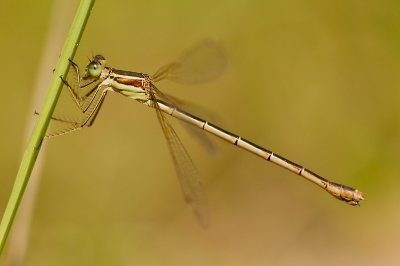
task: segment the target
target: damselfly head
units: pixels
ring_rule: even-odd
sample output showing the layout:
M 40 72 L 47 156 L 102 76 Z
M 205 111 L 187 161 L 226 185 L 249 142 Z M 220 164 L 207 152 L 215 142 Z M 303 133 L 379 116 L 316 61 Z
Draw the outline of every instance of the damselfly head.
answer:
M 102 66 L 100 62 L 93 60 L 87 66 L 85 70 L 85 76 L 88 77 L 98 78 L 101 75 L 102 71 Z
M 85 72 L 85 76 L 86 78 L 91 77 L 96 78 L 100 77 L 101 74 L 104 67 L 105 67 L 106 63 L 105 57 L 101 55 L 97 55 L 92 58 L 94 59 L 90 61 L 90 62 L 86 67 Z

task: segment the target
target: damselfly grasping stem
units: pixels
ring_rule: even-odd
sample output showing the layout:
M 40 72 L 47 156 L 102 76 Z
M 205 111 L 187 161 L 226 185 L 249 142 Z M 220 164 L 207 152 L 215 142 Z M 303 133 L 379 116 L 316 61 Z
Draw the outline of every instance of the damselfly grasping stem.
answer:
M 55 120 L 72 124 L 73 127 L 61 133 L 46 136 L 50 138 L 72 132 L 92 125 L 108 92 L 116 92 L 155 109 L 173 159 L 182 190 L 186 201 L 192 209 L 200 223 L 205 227 L 208 223 L 206 199 L 200 177 L 189 155 L 174 130 L 168 122 L 164 115 L 166 113 L 183 121 L 221 138 L 232 144 L 237 146 L 291 171 L 316 184 L 324 189 L 336 198 L 351 205 L 359 205 L 360 201 L 364 200 L 362 193 L 356 189 L 329 181 L 301 166 L 249 141 L 188 113 L 179 108 L 178 102 L 160 92 L 153 83 L 165 78 L 186 84 L 205 81 L 219 76 L 226 66 L 226 61 L 224 53 L 221 48 L 214 40 L 206 39 L 193 47 L 173 62 L 163 67 L 153 76 L 138 72 L 133 72 L 107 67 L 105 58 L 101 55 L 95 56 L 86 67 L 85 73 L 81 77 L 78 65 L 71 61 L 77 84 L 78 89 L 89 89 L 80 97 L 75 85 L 71 86 L 67 81 L 63 80 L 79 109 L 86 115 L 82 123 L 78 123 L 55 118 Z

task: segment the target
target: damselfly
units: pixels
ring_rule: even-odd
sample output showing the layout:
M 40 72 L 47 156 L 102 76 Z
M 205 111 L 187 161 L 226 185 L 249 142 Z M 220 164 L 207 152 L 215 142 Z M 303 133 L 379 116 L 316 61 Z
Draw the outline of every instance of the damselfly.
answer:
M 175 165 L 176 170 L 185 199 L 195 214 L 200 223 L 205 227 L 208 223 L 207 206 L 206 199 L 200 176 L 189 155 L 173 129 L 163 114 L 168 114 L 223 139 L 232 144 L 237 146 L 291 171 L 316 184 L 324 189 L 336 198 L 354 206 L 364 199 L 362 193 L 356 189 L 329 181 L 301 166 L 230 132 L 224 130 L 202 119 L 183 111 L 180 107 L 180 103 L 158 90 L 154 83 L 163 79 L 168 79 L 187 84 L 200 82 L 214 78 L 220 75 L 226 65 L 225 54 L 216 41 L 211 39 L 207 39 L 198 43 L 171 63 L 163 67 L 153 76 L 138 72 L 133 72 L 107 67 L 105 58 L 101 55 L 96 55 L 86 67 L 85 74 L 81 76 L 78 65 L 70 60 L 76 80 L 76 85 L 80 90 L 87 89 L 83 96 L 79 96 L 79 90 L 74 86 L 63 80 L 78 107 L 86 115 L 82 123 L 64 120 L 54 117 L 52 119 L 72 124 L 72 128 L 57 134 L 48 135 L 47 138 L 57 136 L 78 130 L 92 125 L 108 92 L 116 92 L 155 109 L 159 121 L 164 134 Z

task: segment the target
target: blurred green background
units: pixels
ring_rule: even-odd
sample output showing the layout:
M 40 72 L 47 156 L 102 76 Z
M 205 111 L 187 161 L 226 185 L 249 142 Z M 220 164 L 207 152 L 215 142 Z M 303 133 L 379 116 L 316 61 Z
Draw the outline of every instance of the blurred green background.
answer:
M 33 189 L 33 179 L 38 180 L 36 196 L 23 198 L 22 206 L 32 206 L 32 217 L 18 217 L 20 222 L 30 222 L 27 239 L 10 238 L 0 265 L 10 265 L 12 248 L 26 246 L 24 265 L 368 265 L 398 265 L 400 261 L 399 245 L 400 227 L 399 203 L 400 93 L 400 1 L 394 1 L 178 1 L 119 1 L 97 1 L 74 61 L 83 67 L 92 54 L 103 53 L 109 66 L 152 74 L 195 42 L 207 36 L 218 38 L 229 55 L 229 68 L 219 80 L 188 87 L 164 81 L 157 86 L 163 91 L 199 105 L 218 116 L 218 125 L 306 167 L 330 180 L 354 187 L 363 192 L 366 199 L 360 208 L 341 203 L 316 186 L 283 169 L 213 137 L 220 150 L 216 157 L 211 155 L 174 119 L 169 119 L 192 157 L 203 179 L 209 203 L 210 227 L 204 231 L 185 204 L 170 156 L 154 111 L 118 94 L 109 94 L 93 128 L 45 141 L 38 159 L 36 176 L 32 177 L 27 190 Z M 2 129 L 0 133 L 0 213 L 4 212 L 29 134 L 36 119 L 32 112 L 40 109 L 48 84 L 79 2 L 29 1 L 1 1 L 0 46 L 2 93 L 0 99 Z M 65 89 L 54 113 L 79 118 L 79 112 Z M 38 77 L 42 68 L 46 76 Z

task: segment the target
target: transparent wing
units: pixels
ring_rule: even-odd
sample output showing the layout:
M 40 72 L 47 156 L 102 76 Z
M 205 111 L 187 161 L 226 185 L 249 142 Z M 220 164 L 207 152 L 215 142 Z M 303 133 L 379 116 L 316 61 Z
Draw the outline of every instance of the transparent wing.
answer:
M 227 63 L 227 58 L 224 51 L 215 39 L 207 38 L 197 43 L 186 51 L 173 62 L 159 69 L 153 77 L 154 81 L 158 81 L 165 78 L 179 83 L 190 84 L 208 81 L 218 77 L 226 69 Z
M 218 153 L 218 149 L 217 147 L 210 138 L 206 132 L 183 121 L 181 121 L 185 128 L 202 143 L 204 148 L 205 148 L 214 155 Z M 183 110 L 192 114 L 197 113 L 193 109 L 193 103 L 191 108 L 188 104 L 176 98 L 169 95 L 163 93 L 159 90 L 157 88 L 154 84 L 151 85 L 157 96 L 158 97 L 175 108 Z M 206 111 L 202 109 L 201 113 L 206 113 Z M 213 119 L 207 119 L 207 121 L 211 121 Z M 201 109 L 199 106 L 197 109 Z M 202 117 L 206 117 L 203 114 Z
M 203 227 L 207 227 L 208 223 L 207 203 L 200 176 L 189 155 L 174 130 L 164 116 L 157 103 L 155 97 L 153 97 L 153 102 L 157 115 L 159 121 L 168 144 L 169 149 L 172 156 L 179 180 L 184 196 L 185 200 L 194 213 L 196 217 Z

